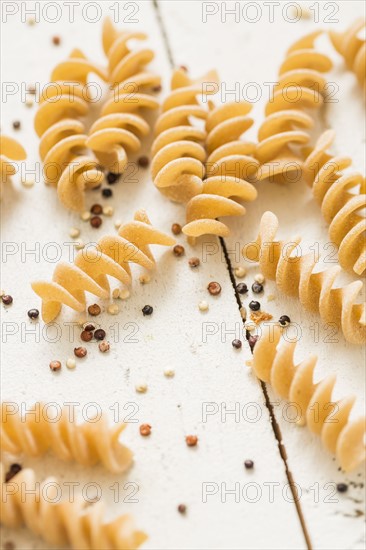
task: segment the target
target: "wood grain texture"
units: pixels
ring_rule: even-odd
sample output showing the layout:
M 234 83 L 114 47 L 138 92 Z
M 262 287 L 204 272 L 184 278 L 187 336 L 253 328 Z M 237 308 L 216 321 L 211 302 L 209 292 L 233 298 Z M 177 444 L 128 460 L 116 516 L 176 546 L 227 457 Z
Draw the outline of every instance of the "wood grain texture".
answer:
M 147 170 L 139 170 L 136 182 L 123 181 L 113 187 L 114 199 L 101 199 L 99 192 L 89 193 L 88 203 L 101 202 L 115 206 L 115 216 L 105 219 L 99 232 L 59 205 L 55 191 L 38 181 L 32 189 L 22 189 L 17 176 L 4 192 L 2 207 L 2 240 L 14 254 L 2 255 L 2 288 L 15 297 L 12 307 L 1 308 L 3 339 L 2 354 L 2 398 L 30 404 L 34 401 L 96 403 L 113 417 L 116 403 L 130 406 L 119 414 L 134 413 L 124 436 L 135 455 L 135 466 L 123 476 L 108 475 L 99 467 L 88 469 L 66 465 L 50 457 L 40 461 L 24 459 L 21 464 L 34 467 L 40 479 L 54 474 L 64 482 L 77 481 L 81 488 L 93 481 L 100 486 L 111 517 L 128 510 L 134 514 L 138 526 L 150 534 L 145 549 L 307 548 L 303 531 L 288 485 L 288 479 L 261 388 L 244 363 L 252 357 L 247 346 L 235 352 L 230 340 L 242 335 L 242 323 L 222 248 L 216 239 L 206 239 L 192 249 L 179 237 L 187 252 L 179 259 L 169 251 L 157 251 L 158 268 L 149 285 L 141 285 L 135 277 L 130 300 L 118 303 L 122 311 L 113 317 L 104 312 L 98 319 L 112 345 L 109 354 L 100 354 L 96 344 L 88 344 L 88 357 L 71 372 L 63 364 L 79 343 L 79 331 L 66 324 L 80 318 L 65 312 L 47 335 L 41 322 L 31 324 L 25 312 L 40 305 L 29 284 L 30 280 L 51 276 L 55 264 L 50 260 L 55 251 L 67 259 L 70 226 L 80 227 L 83 242 L 93 241 L 108 232 L 115 233 L 114 220 L 130 221 L 136 208 L 146 208 L 154 226 L 169 232 L 172 222 L 184 223 L 184 208 L 170 203 L 155 190 Z M 171 68 L 168 47 L 175 63 L 187 65 L 194 76 L 216 67 L 229 89 L 235 83 L 274 81 L 283 54 L 293 39 L 313 28 L 311 21 L 288 24 L 281 17 L 271 25 L 265 17 L 255 25 L 222 23 L 216 17 L 202 23 L 202 2 L 158 2 L 161 21 L 152 2 L 137 2 L 136 23 L 120 21 L 119 27 L 146 29 L 157 55 L 152 68 L 163 75 L 162 98 L 168 89 Z M 363 518 L 356 515 L 364 507 L 360 471 L 346 478 L 314 437 L 283 419 L 283 405 L 268 391 L 294 480 L 301 488 L 300 507 L 314 548 L 362 548 Z M 70 23 L 65 9 L 58 24 L 42 21 L 31 28 L 14 15 L 3 28 L 2 78 L 4 82 L 46 83 L 53 66 L 77 46 L 99 62 L 104 63 L 100 38 L 102 21 L 87 22 L 80 7 L 75 9 L 75 23 Z M 226 242 L 233 265 L 241 265 L 240 246 L 255 236 L 261 214 L 270 207 L 280 218 L 282 235 L 302 233 L 305 245 L 327 242 L 326 226 L 309 190 L 300 185 L 279 187 L 260 184 L 259 200 L 249 206 L 246 218 L 228 222 L 232 231 Z M 364 353 L 342 341 L 325 342 L 330 332 L 319 326 L 319 341 L 314 343 L 314 327 L 319 318 L 304 313 L 296 302 L 279 295 L 271 283 L 266 283 L 266 295 L 277 294 L 267 308 L 276 316 L 287 314 L 302 327 L 301 352 L 317 351 L 319 358 L 319 376 L 334 371 L 339 375 L 339 393 L 354 391 L 360 398 L 361 409 L 364 383 Z M 351 74 L 343 74 L 337 56 L 334 79 L 341 82 L 339 102 L 326 111 L 326 122 L 338 129 L 337 148 L 353 154 L 356 166 L 362 169 L 364 136 L 359 121 L 364 108 Z M 2 131 L 18 137 L 28 152 L 28 170 L 38 163 L 38 140 L 33 129 L 34 108 L 28 110 L 15 93 L 3 104 Z M 47 547 L 24 530 L 16 533 L 4 529 L 2 541 L 13 540 L 20 549 Z M 340 3 L 340 25 L 343 29 L 361 10 L 361 2 Z M 222 295 L 211 298 L 205 287 L 212 279 L 222 285 Z M 353 482 L 346 494 L 332 494 L 335 481 Z M 60 359 L 64 366 L 59 376 L 49 371 L 49 360 Z M 141 438 L 138 425 L 147 422 L 153 426 L 150 438 Z M 262 119 L 265 97 L 255 104 L 256 128 Z M 198 448 L 187 448 L 184 439 L 187 434 L 198 434 Z M 202 404 L 211 402 L 214 413 L 203 423 Z M 136 486 L 124 487 L 127 482 L 137 484 L 136 503 L 123 502 Z M 188 266 L 188 257 L 200 256 L 202 265 L 195 271 Z M 134 385 L 141 380 L 149 385 L 146 394 L 137 394 Z M 153 317 L 143 317 L 140 309 L 147 303 L 154 307 Z M 112 15 L 113 2 L 102 2 L 102 13 Z M 199 300 L 207 300 L 210 308 L 205 314 L 198 310 Z M 243 469 L 245 458 L 255 461 L 254 471 Z M 168 367 L 175 369 L 175 378 L 167 379 L 162 372 Z M 181 516 L 176 509 L 179 503 L 187 504 L 187 515 Z M 56 34 L 61 37 L 61 46 L 55 49 L 50 40 Z M 112 486 L 117 482 L 122 490 L 116 503 Z M 15 134 L 11 121 L 21 119 L 22 129 Z M 203 483 L 214 493 L 203 501 Z M 240 491 L 224 500 L 225 489 Z M 240 412 L 222 417 L 225 407 Z M 257 268 L 251 266 L 246 282 L 250 282 Z M 33 249 L 37 256 L 24 253 Z

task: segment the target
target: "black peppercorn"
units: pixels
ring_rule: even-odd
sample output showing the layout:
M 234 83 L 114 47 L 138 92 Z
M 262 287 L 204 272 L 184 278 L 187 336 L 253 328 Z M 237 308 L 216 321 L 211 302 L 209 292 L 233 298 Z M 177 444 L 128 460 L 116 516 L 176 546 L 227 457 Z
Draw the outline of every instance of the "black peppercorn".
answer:
M 20 129 L 21 125 L 20 121 L 14 121 L 13 124 L 13 128 L 17 130 Z
M 147 168 L 149 164 L 149 158 L 146 156 L 142 156 L 138 158 L 138 165 L 142 168 Z
M 252 289 L 253 293 L 259 294 L 260 293 L 263 291 L 263 285 L 261 283 L 255 282 L 254 282 L 252 286 Z
M 113 184 L 119 179 L 120 176 L 121 175 L 110 172 L 107 175 L 107 180 L 108 184 L 112 185 Z
M 111 189 L 107 188 L 106 188 L 102 190 L 102 193 L 103 197 L 108 198 L 110 198 L 111 197 L 113 193 Z
M 242 346 L 242 342 L 238 339 L 234 339 L 232 342 L 232 346 L 236 349 L 240 349 Z
M 145 305 L 142 309 L 142 312 L 144 316 L 149 315 L 151 315 L 153 312 L 153 307 L 149 305 Z
M 254 466 L 254 462 L 252 460 L 248 459 L 249 460 L 245 460 L 244 465 L 246 469 L 252 469 Z
M 96 329 L 94 333 L 94 338 L 97 340 L 104 340 L 106 335 L 106 332 L 102 329 Z
M 344 483 L 338 483 L 337 486 L 337 491 L 341 493 L 343 493 L 347 491 L 348 489 L 348 485 Z
M 13 300 L 12 296 L 8 295 L 4 295 L 0 298 L 2 298 L 2 303 L 3 301 L 4 305 L 11 305 L 13 301 Z
M 256 311 L 260 310 L 260 306 L 261 307 L 259 302 L 257 301 L 252 301 L 249 303 L 249 307 L 252 311 Z
M 30 309 L 27 314 L 30 319 L 37 319 L 39 316 L 39 310 L 37 309 Z
M 289 316 L 285 315 L 284 315 L 280 317 L 279 322 L 282 326 L 286 326 L 291 323 Z
M 246 284 L 244 283 L 239 283 L 236 287 L 237 292 L 240 294 L 246 294 L 248 292 L 248 288 Z

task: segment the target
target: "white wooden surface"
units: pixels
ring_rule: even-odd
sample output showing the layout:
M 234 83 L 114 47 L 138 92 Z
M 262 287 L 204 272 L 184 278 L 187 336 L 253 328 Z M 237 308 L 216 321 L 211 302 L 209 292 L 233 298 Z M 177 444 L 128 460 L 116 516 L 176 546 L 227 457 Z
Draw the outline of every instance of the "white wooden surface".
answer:
M 88 345 L 88 356 L 71 372 L 64 367 L 58 376 L 48 370 L 50 359 L 65 361 L 79 341 L 76 329 L 74 342 L 65 323 L 79 318 L 66 312 L 57 320 L 59 337 L 53 344 L 45 335 L 42 322 L 30 324 L 26 310 L 40 305 L 29 284 L 32 279 L 51 276 L 54 266 L 47 258 L 47 243 L 58 243 L 62 256 L 67 259 L 70 226 L 81 227 L 84 242 L 95 240 L 105 233 L 115 232 L 113 220 L 129 221 L 137 208 L 145 207 L 155 225 L 168 231 L 172 222 L 184 223 L 184 209 L 165 200 L 154 187 L 147 171 L 139 170 L 137 183 L 122 182 L 113 187 L 114 198 L 101 201 L 114 206 L 115 216 L 105 219 L 98 232 L 59 206 L 55 192 L 39 181 L 31 190 L 21 188 L 18 174 L 5 190 L 2 206 L 2 241 L 20 249 L 13 255 L 2 258 L 2 287 L 15 298 L 12 307 L 2 308 L 2 398 L 30 404 L 34 401 L 96 403 L 113 417 L 113 404 L 132 404 L 119 417 L 136 409 L 137 423 L 130 422 L 124 436 L 136 455 L 133 468 L 123 476 L 108 475 L 100 468 L 87 469 L 62 463 L 50 457 L 40 460 L 21 459 L 22 465 L 34 467 L 41 478 L 56 474 L 63 483 L 77 480 L 82 485 L 92 481 L 100 484 L 110 517 L 128 510 L 149 536 L 144 549 L 306 548 L 305 530 L 313 548 L 363 549 L 364 517 L 363 471 L 345 476 L 312 435 L 283 419 L 283 405 L 268 389 L 282 437 L 283 452 L 281 456 L 261 388 L 244 363 L 252 357 L 246 343 L 240 352 L 232 349 L 230 330 L 241 331 L 241 320 L 221 246 L 212 239 L 216 251 L 193 272 L 186 262 L 193 254 L 202 258 L 204 250 L 202 243 L 191 249 L 179 236 L 187 255 L 177 260 L 170 251 L 157 251 L 158 269 L 150 284 L 142 287 L 136 278 L 129 301 L 122 302 L 119 316 L 101 315 L 100 322 L 111 340 L 111 353 L 102 355 L 94 344 Z M 271 24 L 265 10 L 257 23 L 222 21 L 219 14 L 202 21 L 202 2 L 160 1 L 156 7 L 149 1 L 137 2 L 136 23 L 120 22 L 121 27 L 146 29 L 157 55 L 152 67 L 164 76 L 163 96 L 169 85 L 170 64 L 168 46 L 174 63 L 187 65 L 194 76 L 216 67 L 228 89 L 236 82 L 272 82 L 288 45 L 297 37 L 320 26 L 309 20 L 289 23 L 279 14 Z M 22 23 L 19 12 L 2 25 L 2 81 L 19 83 L 46 83 L 56 62 L 65 58 L 73 47 L 81 47 L 89 57 L 105 63 L 100 42 L 101 22 L 86 22 L 81 5 L 75 9 L 75 23 L 70 23 L 61 1 L 62 19 L 54 24 L 42 20 L 32 27 Z M 242 264 L 239 252 L 243 244 L 255 236 L 261 214 L 271 208 L 280 218 L 282 237 L 302 233 L 305 245 L 328 243 L 326 226 L 309 190 L 300 184 L 285 187 L 263 184 L 259 186 L 259 199 L 248 207 L 246 218 L 228 221 L 233 233 L 226 241 L 233 266 Z M 327 342 L 327 332 L 320 325 L 318 343 L 311 327 L 320 320 L 303 312 L 297 302 L 279 295 L 269 281 L 261 303 L 276 316 L 287 314 L 303 328 L 298 351 L 303 356 L 314 350 L 319 356 L 318 376 L 336 371 L 338 395 L 353 391 L 359 398 L 359 410 L 364 409 L 364 350 L 347 345 L 340 334 L 335 342 Z M 364 104 L 351 74 L 344 73 L 340 58 L 332 52 L 336 67 L 332 75 L 339 86 L 338 102 L 328 107 L 324 122 L 338 130 L 336 152 L 352 154 L 357 168 L 364 169 Z M 38 159 L 38 139 L 33 130 L 35 107 L 28 110 L 17 93 L 2 103 L 1 130 L 20 139 L 28 153 L 27 168 L 31 170 Z M 19 549 L 48 547 L 26 531 L 2 531 L 2 544 L 12 539 Z M 202 422 L 202 405 L 209 401 L 230 409 L 237 402 L 247 417 L 213 415 Z M 340 29 L 362 13 L 361 1 L 337 2 Z M 137 503 L 121 502 L 131 490 L 122 490 L 119 502 L 114 502 L 110 486 L 117 481 L 122 486 L 129 481 L 138 484 Z M 291 502 L 286 465 L 302 492 L 298 508 Z M 211 279 L 220 282 L 224 291 L 215 299 L 205 289 Z M 183 438 L 191 432 L 199 436 L 198 448 L 188 449 Z M 143 439 L 139 434 L 139 422 L 152 424 L 152 436 Z M 264 96 L 255 106 L 256 123 L 253 136 L 263 116 Z M 344 481 L 350 485 L 346 494 L 334 493 L 334 483 Z M 140 310 L 146 303 L 155 306 L 152 318 L 143 318 Z M 134 384 L 141 380 L 148 382 L 147 394 L 136 394 Z M 202 502 L 203 483 L 219 491 Z M 241 490 L 238 503 L 232 494 L 223 502 L 224 488 Z M 199 313 L 197 305 L 203 298 L 211 304 L 208 313 Z M 22 257 L 21 252 L 38 246 L 41 254 Z M 243 461 L 248 457 L 256 463 L 253 471 L 244 470 Z M 51 44 L 51 37 L 57 33 L 63 41 L 58 49 Z M 102 12 L 112 14 L 113 2 L 102 2 Z M 20 119 L 23 128 L 15 133 L 11 127 L 13 119 Z M 162 371 L 172 366 L 176 377 L 167 380 Z M 176 512 L 179 502 L 187 505 L 186 517 Z M 88 196 L 89 205 L 101 200 L 96 191 Z M 245 282 L 251 284 L 256 268 L 251 266 Z M 37 326 L 39 339 L 24 332 Z M 204 340 L 202 332 L 208 328 L 216 333 Z M 265 301 L 271 292 L 277 296 L 274 302 Z M 274 499 L 270 498 L 270 483 L 274 488 Z M 136 330 L 133 343 L 127 336 Z M 256 409 L 259 421 L 251 422 Z

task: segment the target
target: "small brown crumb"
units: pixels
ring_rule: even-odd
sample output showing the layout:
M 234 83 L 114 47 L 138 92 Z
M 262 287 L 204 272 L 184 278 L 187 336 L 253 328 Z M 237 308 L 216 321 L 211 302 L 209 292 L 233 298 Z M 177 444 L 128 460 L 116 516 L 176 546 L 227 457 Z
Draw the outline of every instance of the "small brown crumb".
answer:
M 185 251 L 184 247 L 181 245 L 175 245 L 173 249 L 173 252 L 175 256 L 180 257 L 183 255 L 184 255 Z
M 193 257 L 189 259 L 189 266 L 193 268 L 198 267 L 200 264 L 200 259 L 197 257 Z
M 177 509 L 180 514 L 185 514 L 187 509 L 186 507 L 187 506 L 183 504 L 179 504 L 177 508 Z
M 153 85 L 152 90 L 153 92 L 158 93 L 162 90 L 162 86 L 159 84 L 154 86 Z
M 151 425 L 147 424 L 142 424 L 139 429 L 142 436 L 149 436 L 151 433 Z
M 142 168 L 147 168 L 149 166 L 149 162 L 150 162 L 148 157 L 146 156 L 140 156 L 137 161 L 139 166 Z
M 14 476 L 22 470 L 22 466 L 19 464 L 15 463 L 11 465 L 8 472 L 6 473 L 5 477 L 5 481 L 6 483 L 10 481 Z
M 90 211 L 92 214 L 97 215 L 101 215 L 103 212 L 103 207 L 99 204 L 95 204 L 91 206 Z
M 60 37 L 56 35 L 52 37 L 52 41 L 55 46 L 59 46 L 61 42 L 61 41 Z
M 271 320 L 273 317 L 272 315 L 266 312 L 262 311 L 255 311 L 250 314 L 250 319 L 257 325 L 262 322 L 265 321 Z
M 94 338 L 97 340 L 104 340 L 106 335 L 106 332 L 102 329 L 97 329 L 94 333 Z
M 13 122 L 13 129 L 17 130 L 20 129 L 21 125 L 20 121 L 17 120 Z
M 84 342 L 88 342 L 92 340 L 93 336 L 93 333 L 89 331 L 85 330 L 83 332 L 82 330 L 80 337 Z
M 210 282 L 207 288 L 210 294 L 214 296 L 219 295 L 221 292 L 221 285 L 217 282 Z
M 61 368 L 61 362 L 56 360 L 54 360 L 50 362 L 49 366 L 52 371 L 59 371 Z
M 88 332 L 93 332 L 96 328 L 95 324 L 89 323 L 84 326 L 84 330 Z
M 29 85 L 27 88 L 28 93 L 32 95 L 35 95 L 36 93 L 36 86 L 34 85 Z
M 99 305 L 97 304 L 93 304 L 88 307 L 88 313 L 92 316 L 97 316 L 101 313 L 101 309 Z
M 87 355 L 87 351 L 85 347 L 76 347 L 78 348 L 74 348 L 74 352 L 75 356 L 79 358 L 83 358 Z
M 90 220 L 90 225 L 94 228 L 98 228 L 102 225 L 103 221 L 101 217 L 99 216 L 92 216 Z
M 182 228 L 180 224 L 176 223 L 173 223 L 171 229 L 173 234 L 176 235 L 180 234 L 182 232 Z
M 1 298 L 3 303 L 5 304 L 3 305 L 11 305 L 13 303 L 13 299 L 12 296 L 8 295 L 3 295 Z
M 110 350 L 110 346 L 109 342 L 103 340 L 103 341 L 100 342 L 98 346 L 100 351 L 104 353 L 109 351 Z
M 198 437 L 195 435 L 187 435 L 185 439 L 186 441 L 187 446 L 192 447 L 196 446 L 198 442 Z

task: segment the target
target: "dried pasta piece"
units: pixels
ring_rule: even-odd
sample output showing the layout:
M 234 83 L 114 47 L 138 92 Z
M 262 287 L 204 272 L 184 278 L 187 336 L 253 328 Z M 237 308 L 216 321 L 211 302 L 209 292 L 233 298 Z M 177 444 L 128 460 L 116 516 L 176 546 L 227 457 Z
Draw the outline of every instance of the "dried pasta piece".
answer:
M 280 182 L 297 181 L 301 175 L 302 163 L 301 151 L 297 150 L 297 146 L 303 146 L 309 142 L 309 130 L 314 124 L 313 116 L 304 111 L 310 109 L 318 109 L 323 106 L 326 87 L 326 81 L 323 74 L 332 68 L 332 63 L 329 57 L 315 49 L 315 41 L 323 31 L 315 31 L 297 41 L 287 52 L 286 57 L 279 70 L 279 79 L 274 88 L 273 93 L 265 108 L 266 117 L 258 132 L 258 143 L 256 155 L 261 164 L 258 179 L 267 179 Z
M 106 18 L 103 25 L 103 45 L 104 51 L 108 58 L 108 79 L 112 92 L 101 110 L 101 114 L 91 127 L 87 141 L 87 146 L 92 149 L 102 166 L 113 173 L 122 174 L 126 168 L 129 154 L 138 152 L 141 147 L 141 139 L 150 133 L 150 127 L 144 116 L 144 111 L 155 110 L 159 105 L 158 100 L 151 95 L 153 88 L 159 86 L 161 81 L 160 77 L 146 70 L 145 66 L 153 60 L 154 52 L 150 48 L 136 49 L 130 49 L 129 42 L 135 40 L 144 40 L 148 37 L 143 33 L 135 31 L 127 32 L 117 31 L 109 18 Z
M 353 163 L 349 157 L 340 157 L 331 155 L 328 151 L 334 140 L 335 134 L 334 130 L 327 130 L 319 138 L 314 148 L 308 156 L 304 164 L 303 176 L 312 188 L 315 198 L 321 206 L 321 210 L 325 220 L 329 225 L 329 237 L 339 248 L 338 255 L 340 265 L 347 270 L 352 270 L 358 275 L 362 275 L 366 269 L 366 220 L 364 212 L 366 205 L 366 179 L 360 172 L 344 172 Z
M 17 168 L 13 161 L 21 161 L 26 159 L 26 153 L 24 149 L 20 143 L 14 139 L 8 136 L 0 134 L 0 171 L 1 175 L 0 190 L 0 199 L 3 185 L 7 180 L 8 178 L 12 176 L 17 172 Z
M 216 107 L 211 104 L 211 109 L 206 121 L 206 146 L 209 156 L 206 162 L 206 177 L 202 183 L 201 192 L 189 200 L 186 209 L 186 217 L 187 223 L 183 228 L 183 232 L 191 238 L 194 239 L 205 234 L 217 235 L 223 237 L 229 235 L 229 229 L 226 224 L 216 219 L 221 216 L 236 216 L 245 214 L 245 209 L 238 201 L 252 201 L 256 199 L 257 193 L 256 188 L 249 182 L 255 180 L 259 163 L 253 156 L 256 147 L 254 143 L 239 139 L 253 123 L 253 119 L 247 116 L 253 106 L 245 100 L 237 103 L 228 103 Z
M 310 431 L 318 435 L 321 439 L 323 445 L 327 450 L 335 455 L 343 470 L 350 471 L 356 468 L 364 462 L 366 457 L 365 438 L 365 418 L 361 417 L 354 420 L 349 418 L 355 400 L 355 396 L 349 396 L 337 401 L 332 401 L 332 394 L 336 379 L 335 375 L 330 375 L 315 384 L 313 374 L 318 358 L 313 354 L 296 365 L 294 359 L 296 343 L 281 339 L 281 327 L 269 323 L 262 327 L 262 333 L 254 348 L 252 367 L 257 377 L 264 382 L 270 383 L 277 394 L 297 406 L 298 420 L 299 425 L 307 425 Z
M 89 292 L 100 298 L 109 298 L 110 290 L 107 274 L 112 277 L 127 285 L 131 283 L 131 274 L 129 263 L 135 263 L 149 270 L 155 268 L 155 261 L 149 247 L 150 244 L 159 244 L 165 246 L 173 245 L 176 241 L 164 233 L 152 227 L 149 218 L 144 210 L 140 210 L 135 214 L 134 221 L 121 226 L 118 231 L 118 235 L 108 235 L 100 238 L 95 247 L 89 247 L 86 255 L 81 249 L 76 256 L 73 264 L 59 263 L 54 272 L 52 282 L 38 281 L 32 283 L 32 289 L 42 298 L 42 318 L 47 323 L 53 321 L 60 312 L 63 304 L 79 312 L 84 311 L 86 304 L 85 292 Z
M 83 549 L 88 550 L 105 549 L 114 550 L 138 548 L 147 538 L 144 533 L 135 529 L 132 515 L 122 515 L 107 523 L 104 521 L 105 511 L 105 505 L 102 500 L 89 505 L 79 494 L 68 501 L 59 496 L 62 485 L 56 478 L 48 478 L 41 482 L 37 482 L 35 472 L 30 469 L 24 469 L 17 473 L 9 482 L 5 483 L 5 468 L 1 462 L 0 467 L 1 502 L 0 507 L 2 525 L 11 528 L 19 528 L 24 526 L 37 536 L 41 537 L 45 542 L 59 548 L 67 546 L 75 550 Z
M 81 119 L 85 118 L 89 111 L 90 96 L 86 87 L 90 73 L 94 73 L 103 81 L 107 80 L 106 72 L 95 64 L 88 61 L 80 50 L 74 49 L 67 60 L 58 64 L 54 69 L 51 76 L 51 81 L 45 88 L 40 99 L 40 105 L 35 117 L 34 124 L 37 135 L 41 138 L 39 150 L 41 159 L 45 165 L 43 171 L 46 184 L 56 186 L 60 202 L 67 208 L 79 211 L 84 210 L 84 193 L 86 189 L 98 187 L 103 180 L 104 175 L 97 161 L 87 149 L 87 137 L 84 124 Z
M 202 181 L 205 174 L 205 163 L 207 156 L 204 146 L 206 131 L 191 119 L 197 119 L 204 122 L 208 115 L 208 106 L 200 103 L 198 97 L 204 98 L 216 92 L 215 84 L 219 81 L 215 71 L 210 72 L 199 80 L 191 80 L 185 70 L 174 70 L 171 81 L 171 92 L 162 104 L 162 112 L 157 121 L 155 128 L 156 138 L 152 147 L 153 159 L 151 169 L 152 177 L 155 185 L 160 192 L 175 202 L 186 203 L 194 196 L 202 192 L 203 185 Z
M 260 223 L 259 234 L 255 242 L 247 244 L 243 249 L 243 256 L 250 261 L 259 262 L 261 272 L 266 278 L 274 280 L 281 291 L 285 294 L 297 297 L 305 309 L 319 313 L 324 323 L 336 323 L 343 333 L 346 340 L 354 344 L 364 344 L 366 340 L 366 319 L 365 304 L 355 303 L 364 284 L 359 280 L 335 289 L 333 285 L 342 268 L 338 264 L 322 271 L 312 272 L 319 258 L 317 254 L 311 253 L 295 257 L 291 255 L 301 241 L 299 237 L 294 238 L 289 241 L 279 241 L 275 239 L 279 224 L 276 216 L 271 212 L 266 212 L 263 216 Z
M 74 461 L 86 466 L 91 466 L 100 463 L 111 472 L 120 473 L 126 470 L 132 464 L 132 452 L 118 440 L 120 435 L 127 425 L 119 423 L 112 427 L 108 427 L 108 422 L 105 416 L 92 419 L 82 424 L 78 424 L 69 409 L 63 409 L 56 421 L 48 416 L 44 404 L 37 402 L 32 408 L 32 414 L 23 415 L 13 408 L 15 404 L 4 402 L 1 405 L 0 432 L 0 443 L 2 451 L 17 455 L 23 453 L 28 456 L 36 457 L 43 456 L 50 449 L 55 456 L 65 461 Z
M 347 30 L 342 33 L 332 30 L 328 32 L 333 45 L 339 54 L 344 58 L 347 68 L 355 73 L 357 79 L 360 86 L 365 90 L 366 76 L 366 43 L 364 34 L 366 26 L 366 19 L 363 16 L 354 22 Z M 360 36 L 362 32 L 364 36 Z

